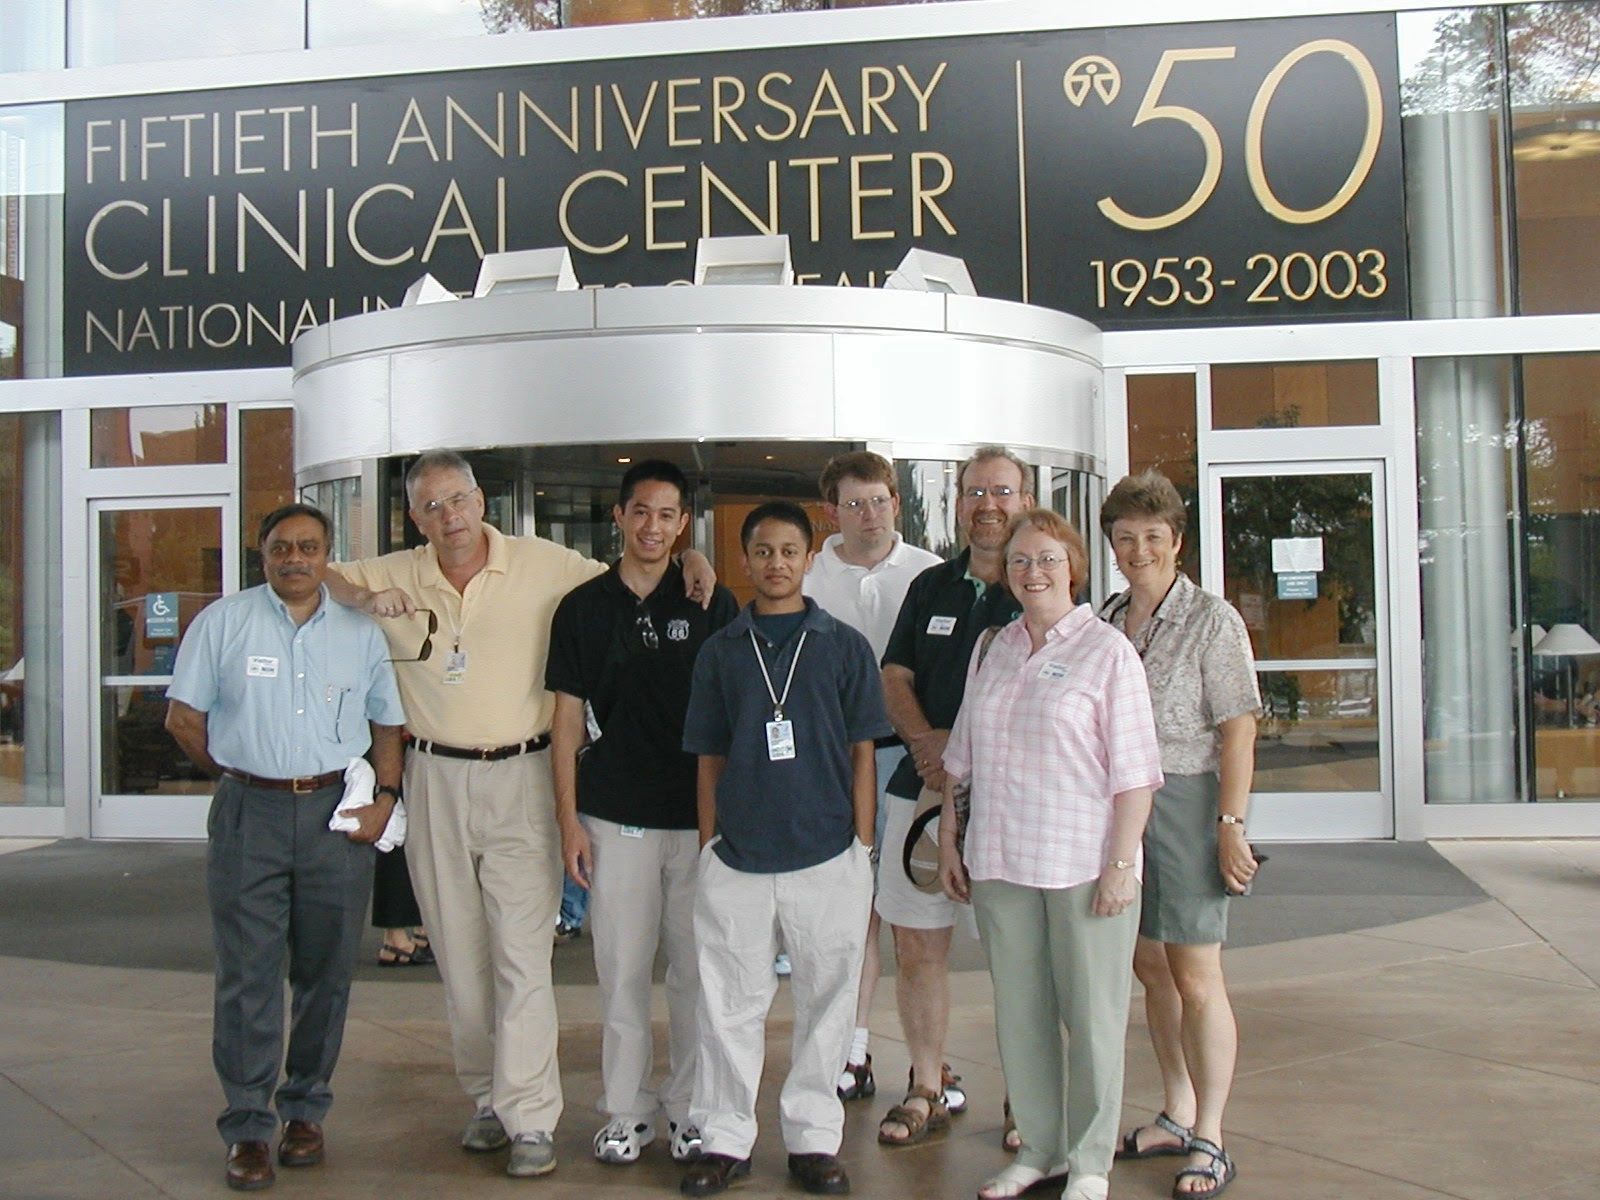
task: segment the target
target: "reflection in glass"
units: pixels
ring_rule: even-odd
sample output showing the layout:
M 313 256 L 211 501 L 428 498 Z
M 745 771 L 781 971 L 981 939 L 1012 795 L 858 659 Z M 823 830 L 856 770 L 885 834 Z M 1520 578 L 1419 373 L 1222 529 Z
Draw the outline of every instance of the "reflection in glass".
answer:
M 51 244 L 54 232 L 60 227 L 63 184 L 63 105 L 42 105 L 0 109 L 0 381 L 45 373 L 43 365 L 59 354 L 59 298 L 54 296 L 50 281 L 61 279 L 59 248 Z M 6 25 L 0 19 L 0 45 L 6 36 Z
M 560 24 L 558 0 L 309 0 L 307 7 L 307 35 L 309 47 L 448 39 L 497 33 L 555 28 Z
M 196 774 L 164 730 L 165 692 L 180 640 L 199 611 L 222 594 L 221 510 L 215 507 L 112 510 L 100 513 L 98 549 L 101 700 L 101 785 L 103 794 L 196 790 Z M 131 676 L 149 676 L 149 684 L 128 682 Z
M 1377 366 L 1375 360 L 1343 362 L 1221 365 L 1211 368 L 1212 423 L 1216 429 L 1236 429 L 1375 425 L 1379 421 Z
M 1344 474 L 1225 477 L 1222 484 L 1222 533 L 1226 598 L 1238 608 L 1249 631 L 1257 660 L 1376 658 L 1376 599 L 1372 509 L 1372 475 L 1361 472 Z M 1309 582 L 1309 597 L 1286 585 L 1275 558 L 1275 543 L 1298 538 L 1317 545 L 1322 565 Z
M 1520 309 L 1524 313 L 1592 312 L 1600 307 L 1600 2 L 1584 1 L 1508 6 L 1505 13 L 1516 205 L 1516 240 Z
M 243 550 L 242 587 L 249 587 L 265 582 L 257 540 L 259 523 L 265 516 L 293 499 L 293 408 L 244 409 L 240 411 L 241 539 Z
M 178 405 L 134 408 L 94 409 L 91 415 L 91 466 L 96 468 L 210 464 L 226 462 L 226 410 L 224 405 Z
M 0 73 L 10 72 L 55 70 L 64 67 L 65 37 L 65 0 L 0 0 Z
M 829 7 L 827 0 L 560 0 L 561 24 L 570 26 L 716 17 L 821 9 Z M 489 0 L 494 6 L 519 10 L 539 6 L 527 4 L 527 0 Z
M 164 684 L 145 686 L 106 686 L 101 690 L 102 753 L 101 792 L 107 795 L 153 794 L 208 794 L 216 784 L 186 758 L 164 726 L 167 704 Z
M 1185 503 L 1188 525 L 1178 567 L 1196 583 L 1201 583 L 1200 541 L 1200 492 L 1198 481 L 1196 378 L 1192 372 L 1170 374 L 1130 375 L 1126 378 L 1130 474 L 1154 469 L 1172 481 Z
M 1508 203 L 1500 150 L 1501 67 L 1499 9 L 1471 8 L 1396 14 L 1400 64 L 1412 312 L 1423 319 L 1498 316 L 1508 311 L 1508 237 L 1503 234 Z
M 897 484 L 901 499 L 901 533 L 907 543 L 926 549 L 944 558 L 953 557 L 957 550 L 957 534 L 956 505 L 958 494 L 956 479 L 961 462 L 941 460 L 908 460 L 896 461 Z
M 1263 700 L 1263 715 L 1258 725 L 1254 790 L 1258 792 L 1376 792 L 1381 785 L 1377 672 L 1375 667 L 1350 670 L 1261 671 L 1258 676 Z
M 298 50 L 305 48 L 303 0 L 257 0 L 249 4 L 228 4 L 207 0 L 69 0 L 68 65 L 72 67 L 144 62 L 182 58 L 221 57 L 265 51 Z
M 1421 359 L 1416 362 L 1417 454 L 1424 680 L 1424 761 L 1428 803 L 1507 802 L 1519 797 L 1518 732 L 1523 707 L 1516 696 L 1530 646 L 1517 617 L 1522 605 L 1514 586 L 1521 576 L 1512 556 L 1522 539 L 1516 501 L 1517 444 L 1511 421 L 1512 381 L 1510 360 L 1497 358 Z
M 301 489 L 300 499 L 319 508 L 333 522 L 333 545 L 330 560 L 334 562 L 350 562 L 367 555 L 360 548 L 360 527 L 362 508 L 360 477 L 355 476 L 321 482 Z M 253 529 L 250 533 L 253 542 Z

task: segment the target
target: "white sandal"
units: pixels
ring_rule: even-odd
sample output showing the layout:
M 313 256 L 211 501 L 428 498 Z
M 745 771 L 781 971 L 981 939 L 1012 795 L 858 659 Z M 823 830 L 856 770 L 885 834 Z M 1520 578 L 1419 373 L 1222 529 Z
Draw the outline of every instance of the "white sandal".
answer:
M 977 1192 L 978 1200 L 1014 1200 L 1024 1194 L 1046 1177 L 1046 1171 L 1014 1163 L 980 1186 Z
M 1108 1177 L 1101 1175 L 1084 1175 L 1071 1180 L 1061 1200 L 1107 1200 L 1109 1185 Z

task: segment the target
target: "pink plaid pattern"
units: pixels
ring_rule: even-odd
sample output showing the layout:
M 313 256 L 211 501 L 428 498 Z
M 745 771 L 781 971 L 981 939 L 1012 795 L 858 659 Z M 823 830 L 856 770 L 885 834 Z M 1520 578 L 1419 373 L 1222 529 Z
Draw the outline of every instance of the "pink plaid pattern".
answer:
M 946 771 L 972 780 L 972 808 L 964 855 L 970 878 L 1042 888 L 1068 888 L 1098 878 L 1104 868 L 1115 794 L 1138 787 L 1161 787 L 1160 753 L 1143 666 L 1128 640 L 1095 616 L 1091 608 L 1078 605 L 1047 632 L 1044 647 L 1035 655 L 1021 617 L 997 633 L 979 672 L 970 664 L 965 697 L 944 755 Z

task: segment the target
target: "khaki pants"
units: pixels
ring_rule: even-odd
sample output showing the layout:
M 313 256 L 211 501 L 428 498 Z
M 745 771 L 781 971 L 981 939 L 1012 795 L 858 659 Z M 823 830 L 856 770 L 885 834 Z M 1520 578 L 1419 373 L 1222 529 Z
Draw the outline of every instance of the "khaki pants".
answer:
M 548 753 L 526 754 L 494 762 L 453 759 L 413 751 L 406 757 L 405 790 L 410 823 L 407 850 L 413 885 L 441 970 L 458 1080 L 477 1105 L 491 1104 L 510 1135 L 554 1130 L 563 1109 L 557 1057 L 558 1025 L 551 971 L 554 926 L 560 902 L 562 869 Z
M 755 1105 L 764 1060 L 766 1017 L 779 984 L 773 970 L 779 929 L 790 960 L 794 1017 L 791 1067 L 779 1098 L 783 1142 L 790 1153 L 837 1153 L 843 1133 L 843 1109 L 836 1092 L 839 1065 L 845 1061 L 853 1026 L 872 887 L 870 858 L 867 849 L 855 840 L 845 852 L 813 868 L 776 874 L 738 872 L 722 863 L 710 846 L 702 851 L 694 915 L 701 984 L 698 1064 L 690 1119 L 701 1128 L 705 1152 L 748 1158 L 757 1136 Z
M 693 911 L 698 855 L 697 830 L 636 829 L 626 831 L 620 824 L 584 816 L 593 855 L 590 928 L 603 1014 L 602 1058 L 603 1108 L 609 1116 L 653 1121 L 658 1103 L 672 1122 L 686 1123 L 693 1085 L 696 1051 L 696 1009 L 699 989 L 693 927 Z M 666 989 L 669 1035 L 669 1070 L 658 1095 L 651 1088 L 654 1062 L 651 1005 L 653 966 L 658 947 L 664 943 L 667 957 Z
M 1068 889 L 1037 889 L 996 881 L 974 881 L 971 893 L 993 980 L 997 1040 L 1016 1125 L 1023 1142 L 1017 1163 L 1044 1171 L 1066 1163 L 1072 1176 L 1110 1174 L 1122 1101 L 1126 1033 L 1132 980 L 1132 954 L 1139 921 L 1138 903 L 1114 918 L 1091 916 L 1096 880 Z M 1069 1038 L 1063 1062 L 1061 1033 L 1064 1026 Z

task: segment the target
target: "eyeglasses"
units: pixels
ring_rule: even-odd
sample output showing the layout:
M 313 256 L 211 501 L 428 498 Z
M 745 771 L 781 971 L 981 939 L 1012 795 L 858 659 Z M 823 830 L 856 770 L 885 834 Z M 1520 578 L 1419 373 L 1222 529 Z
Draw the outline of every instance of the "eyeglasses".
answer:
M 447 509 L 452 512 L 459 511 L 467 506 L 475 496 L 476 488 L 468 491 L 454 494 L 446 497 L 428 502 L 421 507 L 421 514 L 428 518 L 433 518 L 438 516 Z
M 416 609 L 417 614 L 427 614 L 427 632 L 418 654 L 413 658 L 393 658 L 386 660 L 392 663 L 425 662 L 430 658 L 432 650 L 432 640 L 438 629 L 438 619 L 435 611 L 424 609 Z
M 990 487 L 969 487 L 964 489 L 962 494 L 965 499 L 976 500 L 982 499 L 987 496 L 997 499 L 1005 499 L 1017 494 L 1016 488 L 1005 485 Z
M 853 514 L 858 514 L 869 509 L 876 512 L 884 511 L 893 504 L 893 498 L 886 495 L 854 499 L 841 502 L 837 507 L 847 510 Z
M 1011 571 L 1022 573 L 1036 566 L 1043 572 L 1052 573 L 1068 562 L 1066 558 L 1047 551 L 1033 558 L 1023 555 L 1014 555 L 1007 558 L 1007 568 Z
M 641 602 L 638 608 L 635 625 L 640 634 L 646 648 L 653 651 L 659 648 L 659 636 L 653 624 L 649 611 Z

